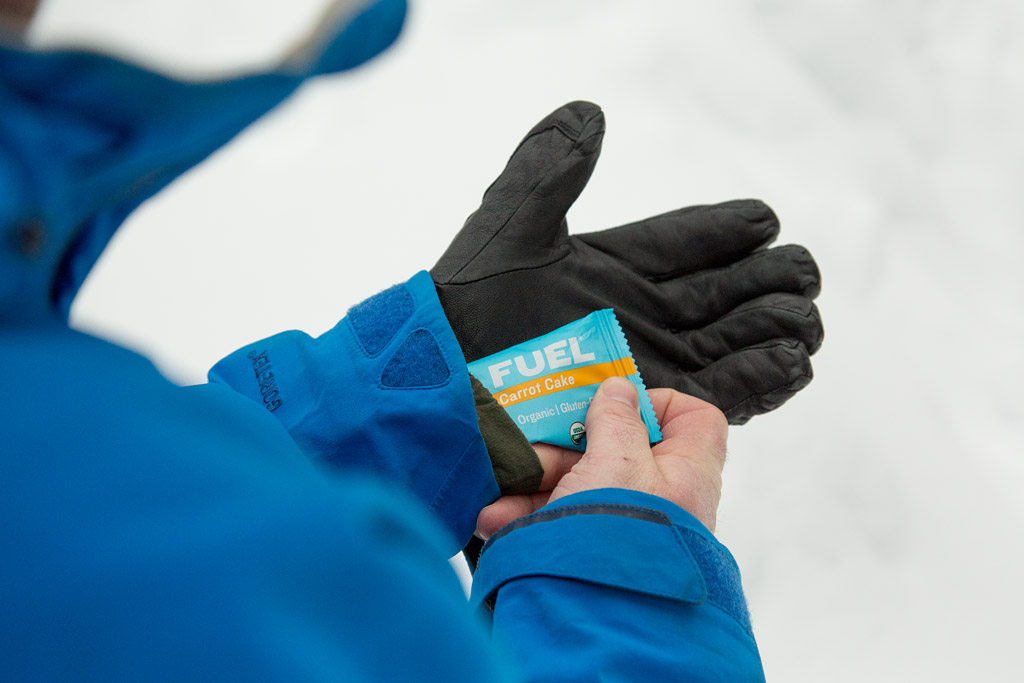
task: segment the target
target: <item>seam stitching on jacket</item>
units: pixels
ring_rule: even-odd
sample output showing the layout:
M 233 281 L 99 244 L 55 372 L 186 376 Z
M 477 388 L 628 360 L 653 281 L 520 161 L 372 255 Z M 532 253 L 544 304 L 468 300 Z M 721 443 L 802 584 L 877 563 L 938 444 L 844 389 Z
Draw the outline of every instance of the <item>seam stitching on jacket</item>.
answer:
M 540 523 L 555 521 L 571 516 L 590 514 L 610 514 L 599 510 L 619 510 L 643 513 L 647 518 L 632 515 L 609 513 L 613 516 L 619 516 L 654 523 L 665 526 L 674 527 L 673 523 L 667 515 L 651 508 L 621 504 L 610 504 L 589 503 L 577 505 L 565 506 L 548 510 L 540 510 L 508 524 L 493 535 L 487 542 L 481 552 L 481 556 L 494 542 L 515 531 Z

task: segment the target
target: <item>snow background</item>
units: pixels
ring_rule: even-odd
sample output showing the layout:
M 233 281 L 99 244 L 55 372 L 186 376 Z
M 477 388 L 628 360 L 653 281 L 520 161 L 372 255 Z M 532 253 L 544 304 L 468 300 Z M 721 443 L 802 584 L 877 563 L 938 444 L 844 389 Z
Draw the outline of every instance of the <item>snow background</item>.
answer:
M 398 45 L 353 74 L 318 80 L 132 216 L 102 260 L 73 309 L 73 324 L 141 350 L 178 382 L 201 382 L 209 365 L 239 345 L 284 329 L 327 330 L 351 305 L 433 263 L 532 123 L 567 100 L 588 99 L 603 105 L 609 123 L 601 163 L 569 219 L 573 232 L 602 229 L 682 206 L 751 196 L 768 200 L 783 220 L 782 240 L 807 245 L 821 265 L 826 343 L 814 360 L 816 380 L 781 410 L 733 430 L 718 532 L 740 563 L 767 676 L 777 681 L 1024 681 L 1016 647 L 1021 637 L 1024 483 L 1024 364 L 1018 354 L 1024 331 L 1024 230 L 1024 4 L 1010 0 L 860 0 L 737 0 L 712 3 L 687 0 L 438 0 L 416 2 Z M 32 41 L 100 45 L 188 76 L 213 76 L 267 65 L 310 26 L 324 0 L 45 0 Z

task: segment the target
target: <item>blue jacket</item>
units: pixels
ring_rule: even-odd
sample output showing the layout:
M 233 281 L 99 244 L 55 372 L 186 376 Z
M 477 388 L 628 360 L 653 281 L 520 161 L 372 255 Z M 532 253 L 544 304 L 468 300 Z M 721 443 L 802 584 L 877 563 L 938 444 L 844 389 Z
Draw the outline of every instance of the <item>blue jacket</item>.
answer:
M 759 680 L 763 678 L 735 563 L 725 548 L 689 514 L 663 499 L 611 488 L 569 496 L 502 530 L 486 545 L 468 604 L 446 560 L 468 540 L 478 510 L 499 495 L 477 425 L 465 363 L 426 272 L 363 302 L 319 339 L 289 331 L 243 348 L 215 365 L 205 386 L 175 387 L 137 353 L 68 328 L 65 316 L 75 293 L 114 230 L 132 209 L 290 94 L 307 76 L 350 69 L 385 48 L 399 32 L 406 8 L 402 0 L 380 0 L 324 29 L 308 49 L 269 73 L 213 83 L 183 83 L 95 54 L 0 48 L 0 349 L 4 398 L 0 426 L 0 671 L 3 680 L 481 680 Z

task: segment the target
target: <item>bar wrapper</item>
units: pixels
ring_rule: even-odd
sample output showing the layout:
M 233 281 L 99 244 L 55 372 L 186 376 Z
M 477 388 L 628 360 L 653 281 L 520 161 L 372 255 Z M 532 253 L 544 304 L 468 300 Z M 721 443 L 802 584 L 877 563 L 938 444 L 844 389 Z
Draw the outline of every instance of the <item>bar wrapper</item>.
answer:
M 492 393 L 531 442 L 544 442 L 580 451 L 586 449 L 585 420 L 588 407 L 601 382 L 611 376 L 622 376 L 634 383 L 639 393 L 641 416 L 648 430 L 651 444 L 660 441 L 662 437 L 652 405 L 621 328 L 612 309 L 602 309 L 544 335 L 468 364 L 469 371 Z

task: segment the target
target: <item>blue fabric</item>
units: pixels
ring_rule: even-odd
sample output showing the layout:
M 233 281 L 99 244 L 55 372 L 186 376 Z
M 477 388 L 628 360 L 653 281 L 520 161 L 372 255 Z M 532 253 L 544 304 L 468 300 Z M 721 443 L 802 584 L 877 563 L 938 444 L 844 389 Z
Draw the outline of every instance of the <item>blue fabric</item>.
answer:
M 692 515 L 663 499 L 634 491 L 603 489 L 566 496 L 515 524 L 511 531 L 497 534 L 483 549 L 474 579 L 471 603 L 478 607 L 489 602 L 494 606 L 492 631 L 496 640 L 510 644 L 522 674 L 529 680 L 599 680 L 579 673 L 580 662 L 587 662 L 588 670 L 599 671 L 601 681 L 764 681 L 763 671 L 739 585 L 739 572 L 731 555 Z M 556 648 L 565 656 L 538 659 L 537 651 Z
M 346 317 L 358 341 L 368 357 L 373 358 L 379 355 L 382 351 L 395 336 L 414 311 L 414 303 L 411 295 L 404 286 L 396 285 L 352 307 Z
M 744 603 L 731 559 L 697 523 L 665 501 L 624 491 L 593 492 L 558 503 L 580 506 L 564 518 L 546 511 L 495 541 L 480 566 L 496 599 L 491 637 L 471 612 L 446 559 L 467 538 L 478 510 L 498 494 L 477 427 L 465 363 L 426 272 L 368 301 L 319 339 L 291 331 L 241 349 L 214 367 L 209 384 L 182 389 L 165 380 L 146 359 L 122 347 L 70 330 L 63 321 L 71 300 L 106 242 L 132 209 L 289 94 L 309 75 L 351 68 L 391 43 L 402 24 L 404 0 L 379 0 L 318 37 L 307 51 L 271 72 L 218 83 L 183 83 L 101 55 L 0 48 L 0 345 L 5 399 L 0 421 L 0 676 L 4 681 L 277 680 L 327 681 L 696 680 L 759 680 L 756 646 L 735 616 Z M 559 529 L 585 529 L 586 544 L 566 537 L 563 552 L 554 552 Z M 635 517 L 607 513 L 610 507 L 650 511 Z
M 436 340 L 428 331 L 421 329 L 412 332 L 395 352 L 381 374 L 381 384 L 388 388 L 428 388 L 446 383 L 451 374 L 450 370 L 444 362 L 441 350 Z
M 274 414 L 310 460 L 342 470 L 363 469 L 401 485 L 443 521 L 451 533 L 447 549 L 452 556 L 467 543 L 474 529 L 478 511 L 500 495 L 478 427 L 469 379 L 462 353 L 443 313 L 430 275 L 422 271 L 405 284 L 377 295 L 381 300 L 402 302 L 389 317 L 373 299 L 358 306 L 355 321 L 347 318 L 316 340 L 298 331 L 282 333 L 242 348 L 215 365 L 208 374 L 211 381 L 231 387 Z M 376 340 L 367 350 L 366 339 L 388 339 L 378 350 Z M 370 331 L 376 320 L 383 333 Z
M 484 598 L 493 603 L 497 590 L 510 581 L 533 576 L 546 576 L 573 579 L 699 605 L 707 599 L 708 590 L 695 561 L 677 531 L 671 524 L 636 515 L 646 510 L 635 506 L 602 503 L 547 508 L 524 519 L 515 531 L 483 546 L 489 562 L 480 566 L 474 576 L 472 603 L 476 604 Z M 608 561 L 605 548 L 594 543 L 594 538 L 599 533 L 606 538 L 622 539 L 618 546 L 627 550 L 619 560 Z M 651 555 L 667 560 L 651 565 L 637 560 Z M 534 548 L 545 548 L 543 553 L 534 552 Z M 553 517 L 552 512 L 563 513 Z M 520 530 L 530 528 L 527 534 Z
M 287 97 L 309 76 L 345 70 L 359 65 L 388 46 L 401 30 L 406 8 L 404 0 L 380 0 L 370 4 L 347 24 L 325 34 L 309 53 L 283 64 L 275 71 L 215 82 L 183 82 L 95 53 L 64 51 L 39 53 L 0 44 L 0 218 L 4 234 L 0 249 L 0 322 L 68 313 L 73 297 L 117 228 L 133 209 Z M 42 235 L 29 249 L 18 248 L 28 227 Z
M 354 681 L 473 680 L 469 672 L 483 672 L 487 680 L 511 680 L 478 624 L 468 618 L 462 588 L 445 560 L 451 545 L 448 533 L 399 489 L 348 471 L 342 480 L 326 477 L 305 458 L 278 419 L 260 405 L 218 384 L 182 388 L 171 385 L 144 359 L 124 349 L 56 325 L 0 329 L 0 349 L 9 401 L 0 420 L 0 678 L 5 681 Z

